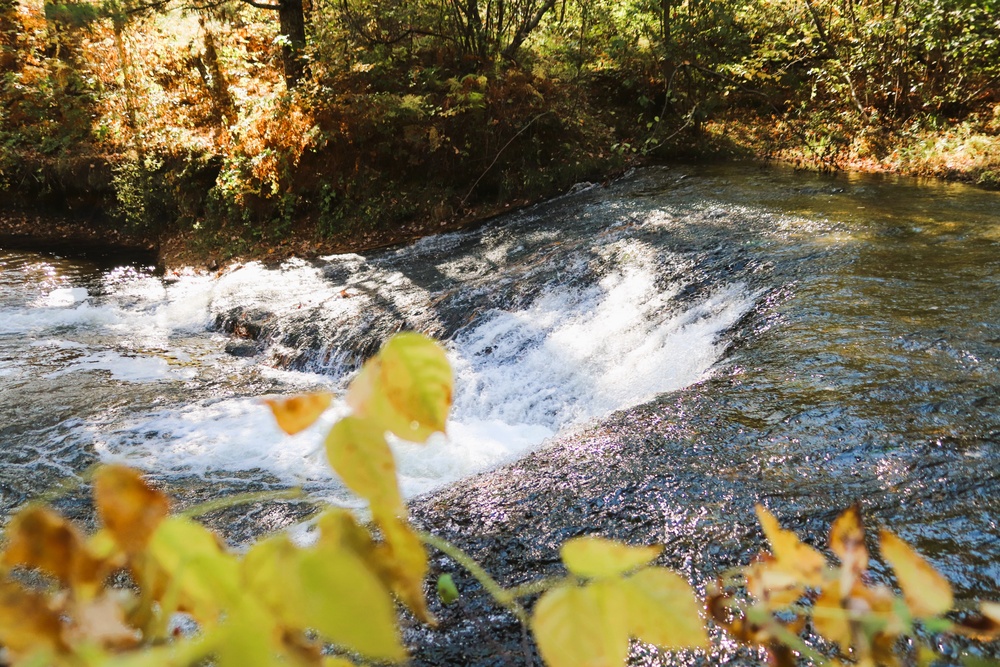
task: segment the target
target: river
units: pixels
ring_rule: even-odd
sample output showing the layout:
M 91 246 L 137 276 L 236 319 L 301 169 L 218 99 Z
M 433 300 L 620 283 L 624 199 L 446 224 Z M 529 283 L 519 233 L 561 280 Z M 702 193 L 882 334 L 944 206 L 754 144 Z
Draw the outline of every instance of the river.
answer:
M 273 425 L 259 397 L 322 388 L 341 392 L 358 364 L 394 331 L 412 327 L 442 339 L 456 372 L 456 399 L 448 436 L 423 447 L 395 442 L 402 484 L 419 521 L 467 547 L 507 584 L 555 571 L 557 544 L 576 533 L 596 532 L 637 542 L 665 541 L 667 562 L 701 585 L 730 565 L 745 563 L 762 544 L 751 509 L 759 500 L 816 545 L 839 510 L 858 501 L 870 525 L 887 524 L 929 557 L 954 582 L 959 599 L 1000 599 L 1000 474 L 1000 195 L 957 184 L 849 174 L 822 175 L 744 165 L 674 166 L 642 170 L 607 186 L 580 186 L 571 194 L 471 230 L 428 238 L 406 247 L 371 254 L 231 267 L 214 276 L 182 271 L 165 275 L 137 260 L 71 258 L 0 249 L 0 511 L 5 513 L 104 460 L 142 467 L 185 502 L 229 492 L 302 485 L 312 498 L 349 506 L 356 503 L 326 468 L 319 449 L 323 430 L 343 407 L 300 436 L 284 437 Z M 434 639 L 412 630 L 418 663 L 505 664 L 520 642 L 515 625 L 501 614 L 486 628 L 443 609 L 443 629 Z M 216 522 L 234 543 L 288 524 L 308 511 L 302 503 L 255 505 Z M 56 500 L 72 515 L 90 516 L 82 494 L 70 492 Z

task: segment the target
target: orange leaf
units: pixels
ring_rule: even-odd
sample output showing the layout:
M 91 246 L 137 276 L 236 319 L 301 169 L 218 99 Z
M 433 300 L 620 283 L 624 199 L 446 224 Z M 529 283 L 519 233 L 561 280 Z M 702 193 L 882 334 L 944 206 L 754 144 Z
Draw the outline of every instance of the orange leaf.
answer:
M 869 556 L 865 543 L 865 534 L 859 507 L 855 504 L 840 515 L 832 524 L 829 537 L 829 547 L 835 553 L 842 563 L 841 578 L 841 589 L 850 591 L 868 568 Z
M 72 644 L 95 643 L 104 648 L 115 650 L 122 650 L 132 648 L 138 645 L 141 635 L 136 629 L 126 624 L 122 607 L 117 599 L 106 593 L 91 601 L 77 605 L 72 614 L 73 621 L 65 634 Z
M 136 554 L 145 549 L 153 532 L 169 512 L 169 501 L 165 495 L 147 485 L 138 472 L 123 466 L 114 465 L 101 468 L 95 477 L 94 486 L 94 498 L 99 517 L 122 550 L 129 554 Z
M 796 573 L 780 566 L 774 557 L 767 554 L 762 554 L 761 558 L 744 569 L 747 589 L 752 595 L 772 608 L 783 608 L 799 600 L 805 593 L 804 586 Z
M 45 597 L 10 581 L 0 581 L 0 642 L 7 650 L 18 653 L 47 648 L 52 651 L 66 648 L 60 636 L 62 627 L 59 613 L 49 608 Z
M 815 630 L 826 639 L 839 645 L 842 653 L 847 655 L 853 643 L 850 618 L 847 611 L 843 607 L 843 602 L 840 584 L 833 581 L 828 587 L 824 589 L 815 603 L 812 616 L 812 620 Z
M 882 529 L 880 534 L 882 554 L 892 567 L 909 608 L 915 617 L 929 617 L 941 615 L 953 607 L 953 594 L 949 582 L 905 542 L 888 530 Z
M 1000 637 L 1000 604 L 992 602 L 980 602 L 980 615 L 964 619 L 954 625 L 957 632 L 980 641 L 992 641 Z
M 41 506 L 29 506 L 18 513 L 10 522 L 6 531 L 8 543 L 2 557 L 2 564 L 9 567 L 22 566 L 37 568 L 80 591 L 92 594 L 103 581 L 107 571 L 104 563 L 90 554 L 83 537 L 75 527 L 52 510 Z
M 311 426 L 330 405 L 334 396 L 328 392 L 316 392 L 318 393 L 303 394 L 280 399 L 264 399 L 265 403 L 270 407 L 280 428 L 289 435 L 293 435 Z

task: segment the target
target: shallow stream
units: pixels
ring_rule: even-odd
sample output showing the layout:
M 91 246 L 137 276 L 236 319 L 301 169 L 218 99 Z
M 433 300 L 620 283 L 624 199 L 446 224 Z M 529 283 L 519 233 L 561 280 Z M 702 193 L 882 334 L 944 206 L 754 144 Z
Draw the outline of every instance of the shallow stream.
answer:
M 761 544 L 751 507 L 760 500 L 817 545 L 837 511 L 858 500 L 871 525 L 888 524 L 932 559 L 954 582 L 960 598 L 1000 598 L 1000 195 L 961 185 L 872 176 L 804 174 L 785 169 L 733 165 L 663 167 L 639 172 L 605 187 L 583 185 L 567 196 L 467 231 L 429 238 L 402 249 L 266 267 L 252 263 L 213 275 L 159 274 L 139 261 L 73 259 L 0 248 L 0 511 L 5 513 L 100 461 L 122 461 L 146 469 L 186 501 L 233 491 L 303 485 L 315 499 L 355 504 L 324 464 L 320 448 L 323 425 L 289 438 L 275 428 L 259 397 L 319 388 L 342 391 L 354 370 L 394 330 L 416 328 L 444 340 L 456 372 L 456 401 L 449 435 L 424 448 L 396 442 L 401 479 L 419 520 L 462 543 L 508 584 L 554 570 L 558 543 L 576 533 L 599 532 L 627 540 L 667 542 L 666 562 L 701 584 L 730 565 L 747 561 Z M 414 633 L 418 663 L 506 664 L 519 639 L 508 618 L 486 629 L 450 612 L 437 639 Z M 230 540 L 241 541 L 294 520 L 302 508 L 267 505 L 224 523 Z

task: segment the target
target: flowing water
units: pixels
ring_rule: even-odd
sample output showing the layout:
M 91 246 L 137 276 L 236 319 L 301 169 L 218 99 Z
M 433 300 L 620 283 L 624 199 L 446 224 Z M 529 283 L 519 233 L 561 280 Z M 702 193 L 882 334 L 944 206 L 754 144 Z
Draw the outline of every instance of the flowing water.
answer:
M 554 547 L 569 535 L 595 530 L 638 541 L 667 540 L 669 558 L 698 582 L 750 557 L 759 542 L 751 506 L 760 499 L 816 543 L 837 511 L 857 500 L 873 523 L 889 523 L 955 581 L 960 598 L 1000 598 L 1000 474 L 1000 195 L 960 185 L 858 175 L 827 176 L 736 165 L 646 169 L 607 187 L 589 187 L 477 229 L 430 238 L 393 251 L 227 269 L 219 275 L 159 274 L 141 263 L 99 262 L 12 250 L 0 251 L 0 506 L 3 513 L 100 461 L 123 461 L 144 469 L 179 493 L 199 497 L 238 490 L 303 485 L 313 497 L 350 506 L 354 501 L 327 469 L 320 451 L 322 433 L 343 407 L 303 434 L 285 437 L 274 426 L 259 397 L 322 388 L 342 392 L 354 369 L 400 328 L 426 331 L 444 341 L 456 373 L 455 406 L 448 436 L 425 447 L 394 442 L 404 491 L 415 503 L 420 520 L 460 537 L 509 580 L 554 563 Z M 291 520 L 280 514 L 250 514 L 236 540 Z

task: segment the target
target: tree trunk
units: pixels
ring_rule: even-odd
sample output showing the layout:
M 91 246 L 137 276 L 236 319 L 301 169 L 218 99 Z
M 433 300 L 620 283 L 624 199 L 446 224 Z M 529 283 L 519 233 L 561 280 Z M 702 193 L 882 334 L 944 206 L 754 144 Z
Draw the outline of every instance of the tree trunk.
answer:
M 294 89 L 303 77 L 306 71 L 306 64 L 302 56 L 306 45 L 305 18 L 303 4 L 303 0 L 281 0 L 278 10 L 280 34 L 284 37 L 282 45 L 282 56 L 284 75 L 286 86 L 289 90 Z
M 20 28 L 16 12 L 16 4 L 14 0 L 0 0 L 0 71 L 14 71 L 19 60 L 17 49 L 17 36 Z
M 528 36 L 538 25 L 546 13 L 554 7 L 556 0 L 544 0 L 541 6 L 519 26 L 510 43 L 502 52 L 502 56 L 509 60 L 514 60 L 516 53 Z

